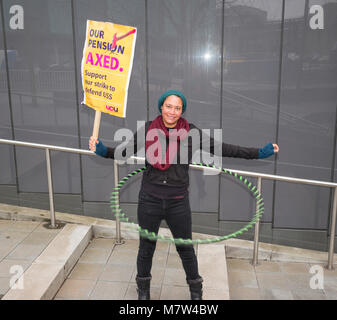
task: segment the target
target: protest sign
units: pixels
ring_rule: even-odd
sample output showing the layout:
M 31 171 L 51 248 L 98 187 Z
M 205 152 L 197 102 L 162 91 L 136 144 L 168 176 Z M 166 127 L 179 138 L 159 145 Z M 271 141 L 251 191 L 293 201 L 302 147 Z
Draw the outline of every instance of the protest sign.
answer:
M 102 22 L 87 20 L 86 39 L 83 51 L 82 66 L 81 65 L 82 81 L 84 93 L 84 98 L 82 103 L 96 110 L 95 122 L 99 127 L 100 115 L 98 112 L 104 112 L 119 117 L 126 117 L 127 97 L 129 84 L 132 68 L 136 37 L 136 28 L 128 26 L 115 24 L 108 22 Z

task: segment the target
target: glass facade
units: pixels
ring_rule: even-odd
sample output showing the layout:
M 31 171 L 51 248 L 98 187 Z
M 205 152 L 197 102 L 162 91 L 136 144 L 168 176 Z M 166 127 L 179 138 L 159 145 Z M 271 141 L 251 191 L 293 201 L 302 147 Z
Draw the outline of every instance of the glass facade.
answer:
M 82 105 L 81 63 L 87 19 L 113 22 L 137 27 L 137 38 L 128 98 L 127 116 L 123 119 L 102 114 L 99 138 L 107 145 L 114 146 L 114 133 L 120 128 L 128 128 L 135 131 L 139 120 L 151 120 L 158 115 L 157 100 L 161 93 L 170 89 L 182 90 L 187 98 L 186 119 L 200 128 L 209 129 L 222 129 L 222 140 L 227 143 L 262 148 L 267 142 L 277 142 L 280 147 L 280 155 L 263 160 L 222 159 L 222 167 L 326 181 L 337 181 L 336 129 L 337 87 L 337 0 L 164 0 L 96 0 L 19 0 L 15 3 L 23 8 L 24 29 L 13 29 L 11 22 L 13 1 L 2 0 L 0 21 L 0 97 L 1 105 L 0 132 L 1 138 L 87 149 L 94 121 L 94 110 Z M 54 190 L 58 196 L 77 196 L 78 213 L 113 218 L 108 211 L 110 195 L 114 182 L 113 164 L 111 160 L 52 151 L 52 163 Z M 328 188 L 264 181 L 263 188 L 266 209 L 262 221 L 270 226 L 271 236 L 274 230 L 325 231 L 330 226 L 331 194 Z M 256 204 L 245 187 L 227 176 L 207 176 L 198 171 L 190 170 L 190 200 L 197 230 L 221 235 L 223 223 L 243 223 L 251 219 Z M 21 194 L 47 194 L 45 154 L 42 150 L 0 144 L 0 190 L 10 187 L 14 189 L 19 200 Z M 121 196 L 121 202 L 135 212 L 140 184 L 140 176 L 126 187 Z M 324 29 L 311 29 L 316 16 L 309 10 L 317 4 L 323 9 Z M 121 178 L 137 166 L 121 166 L 119 173 Z

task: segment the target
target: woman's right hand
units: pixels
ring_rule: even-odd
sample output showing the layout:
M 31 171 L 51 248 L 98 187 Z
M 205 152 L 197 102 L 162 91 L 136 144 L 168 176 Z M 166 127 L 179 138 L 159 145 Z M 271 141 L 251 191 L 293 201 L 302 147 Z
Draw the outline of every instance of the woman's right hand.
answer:
M 96 152 L 96 146 L 98 143 L 98 139 L 95 139 L 92 135 L 89 140 L 89 149 L 94 152 Z
M 100 141 L 92 136 L 91 136 L 89 140 L 89 149 L 94 152 L 98 155 L 102 157 L 106 157 L 108 150 L 108 148 Z

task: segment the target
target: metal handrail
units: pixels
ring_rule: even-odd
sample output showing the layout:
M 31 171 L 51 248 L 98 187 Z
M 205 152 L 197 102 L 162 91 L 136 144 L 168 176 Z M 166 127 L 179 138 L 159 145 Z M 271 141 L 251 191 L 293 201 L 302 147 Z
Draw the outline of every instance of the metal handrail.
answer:
M 258 179 L 257 186 L 258 191 L 261 192 L 262 184 L 262 179 L 275 180 L 279 181 L 303 184 L 334 188 L 334 192 L 332 214 L 330 230 L 330 238 L 328 256 L 328 262 L 327 269 L 332 270 L 333 266 L 334 242 L 335 236 L 337 209 L 337 183 L 297 178 L 261 173 L 231 169 L 224 169 L 240 175 L 254 177 Z M 53 194 L 53 189 L 50 160 L 50 150 L 67 152 L 88 155 L 95 155 L 94 151 L 80 149 L 57 146 L 4 139 L 0 139 L 0 143 L 21 146 L 45 149 L 46 153 L 47 174 L 48 180 L 48 186 L 50 203 L 51 221 L 51 228 L 55 227 L 55 216 Z M 260 222 L 258 219 L 255 227 L 254 242 L 253 257 L 252 264 L 255 265 L 258 263 L 259 226 Z M 194 169 L 205 170 L 214 170 L 220 174 L 221 170 L 214 168 L 190 164 L 189 166 Z M 117 242 L 121 244 L 120 222 L 117 216 L 116 218 L 116 230 Z M 114 165 L 115 187 L 118 183 L 118 160 L 114 160 Z M 132 156 L 130 159 L 141 161 L 143 164 L 145 160 L 144 158 Z

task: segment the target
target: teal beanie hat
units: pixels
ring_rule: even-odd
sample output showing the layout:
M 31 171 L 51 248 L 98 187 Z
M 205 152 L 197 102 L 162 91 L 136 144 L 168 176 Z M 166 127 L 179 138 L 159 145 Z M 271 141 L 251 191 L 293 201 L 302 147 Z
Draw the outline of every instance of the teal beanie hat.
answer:
M 170 90 L 165 92 L 160 96 L 160 97 L 158 101 L 158 106 L 160 114 L 161 112 L 161 107 L 163 104 L 166 98 L 171 95 L 175 95 L 181 98 L 183 103 L 183 107 L 182 112 L 183 114 L 185 112 L 186 108 L 187 105 L 185 96 L 179 91 L 175 90 Z

